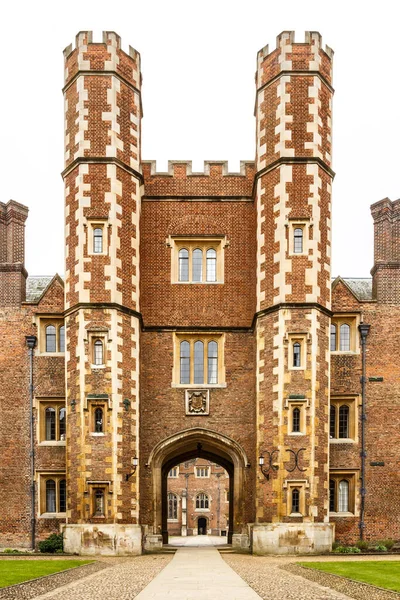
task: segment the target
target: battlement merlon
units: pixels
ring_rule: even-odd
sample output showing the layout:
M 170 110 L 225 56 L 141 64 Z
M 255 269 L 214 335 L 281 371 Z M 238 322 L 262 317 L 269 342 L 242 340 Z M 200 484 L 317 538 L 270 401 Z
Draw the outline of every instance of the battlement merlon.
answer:
M 168 160 L 168 172 L 157 172 L 157 164 L 155 160 L 143 160 L 142 166 L 149 176 L 162 177 L 173 177 L 179 174 L 181 177 L 200 176 L 202 177 L 214 175 L 228 177 L 245 177 L 254 176 L 255 168 L 255 164 L 254 160 L 240 161 L 240 172 L 229 172 L 228 167 L 228 161 L 208 160 L 204 160 L 204 170 L 201 172 L 193 172 L 192 167 L 192 161 L 188 160 Z
M 333 50 L 328 46 L 323 47 L 321 33 L 314 31 L 306 31 L 305 34 L 304 42 L 295 42 L 295 31 L 283 31 L 277 38 L 276 49 L 270 52 L 268 44 L 257 53 L 257 66 L 256 81 L 257 89 L 262 87 L 275 78 L 282 72 L 292 71 L 296 73 L 319 72 L 330 86 L 332 83 L 332 74 Z
M 64 49 L 65 79 L 65 85 L 72 81 L 80 71 L 86 73 L 91 70 L 97 74 L 110 72 L 115 74 L 137 89 L 141 89 L 140 53 L 130 46 L 127 54 L 121 47 L 121 39 L 119 35 L 112 31 L 103 31 L 102 38 L 102 42 L 93 42 L 93 38 L 92 31 L 82 31 L 77 34 L 76 38 L 75 49 L 71 44 Z

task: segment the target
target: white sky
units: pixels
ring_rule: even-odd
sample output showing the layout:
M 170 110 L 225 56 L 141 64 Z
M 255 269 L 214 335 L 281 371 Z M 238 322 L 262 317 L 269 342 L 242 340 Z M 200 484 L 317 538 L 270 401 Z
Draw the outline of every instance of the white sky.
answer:
M 398 14 L 399 2 L 384 0 L 277 1 L 265 0 L 167 0 L 137 1 L 67 0 L 63 2 L 37 1 L 1 2 L 0 14 L 2 57 L 0 112 L 2 116 L 0 152 L 0 201 L 16 200 L 28 205 L 26 266 L 31 276 L 64 273 L 63 185 L 60 173 L 63 168 L 63 50 L 80 30 L 93 30 L 95 41 L 101 41 L 101 30 L 115 30 L 121 37 L 124 50 L 131 45 L 141 53 L 142 60 L 144 113 L 142 147 L 143 159 L 157 159 L 157 170 L 165 170 L 169 159 L 192 159 L 194 170 L 203 170 L 203 159 L 226 159 L 231 170 L 238 170 L 240 159 L 255 159 L 254 80 L 257 51 L 268 43 L 274 50 L 276 35 L 283 30 L 296 30 L 296 41 L 304 41 L 304 30 L 319 30 L 325 43 L 334 49 L 334 96 L 333 167 L 336 173 L 333 190 L 333 275 L 368 276 L 373 263 L 372 222 L 368 205 L 387 196 L 393 200 L 400 196 L 398 175 L 400 128 L 400 96 Z

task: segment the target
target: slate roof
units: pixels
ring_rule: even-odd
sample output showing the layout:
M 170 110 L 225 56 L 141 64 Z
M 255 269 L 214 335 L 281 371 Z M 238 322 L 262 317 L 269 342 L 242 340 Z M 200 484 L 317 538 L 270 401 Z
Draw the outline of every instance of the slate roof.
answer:
M 372 278 L 342 278 L 355 295 L 360 301 L 367 301 L 372 300 Z
M 37 302 L 44 291 L 49 284 L 52 280 L 54 276 L 30 276 L 27 278 L 26 291 L 26 302 Z

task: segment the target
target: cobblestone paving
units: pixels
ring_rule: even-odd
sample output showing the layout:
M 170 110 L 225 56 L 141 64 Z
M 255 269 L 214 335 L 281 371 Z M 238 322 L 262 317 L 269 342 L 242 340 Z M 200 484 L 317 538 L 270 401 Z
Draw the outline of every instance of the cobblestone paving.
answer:
M 351 597 L 342 593 L 329 589 L 311 581 L 306 580 L 299 576 L 288 572 L 279 567 L 287 561 L 278 558 L 258 557 L 247 555 L 223 554 L 224 559 L 259 595 L 264 600 L 347 600 Z
M 107 568 L 86 578 L 69 584 L 44 594 L 34 596 L 35 600 L 100 600 L 104 599 L 111 600 L 131 600 L 169 563 L 174 555 L 147 555 L 125 559 L 102 559 L 102 562 L 108 563 Z
M 318 557 L 260 557 L 248 555 L 222 554 L 225 561 L 260 595 L 263 600 L 343 600 L 348 599 L 367 600 L 389 600 L 400 599 L 400 594 L 383 590 L 364 584 L 351 581 L 315 570 L 305 569 L 295 564 L 297 562 L 316 562 L 352 560 L 399 560 L 399 556 L 381 556 L 335 557 L 331 555 Z

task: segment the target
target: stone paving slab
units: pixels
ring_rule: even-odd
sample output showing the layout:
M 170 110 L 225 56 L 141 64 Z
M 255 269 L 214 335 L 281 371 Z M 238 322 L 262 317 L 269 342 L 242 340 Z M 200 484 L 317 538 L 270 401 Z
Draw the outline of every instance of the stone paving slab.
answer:
M 260 596 L 236 573 L 223 561 L 217 549 L 211 546 L 204 546 L 200 548 L 183 547 L 178 549 L 173 559 L 159 575 L 137 596 L 137 600 L 227 600 L 260 600 Z

